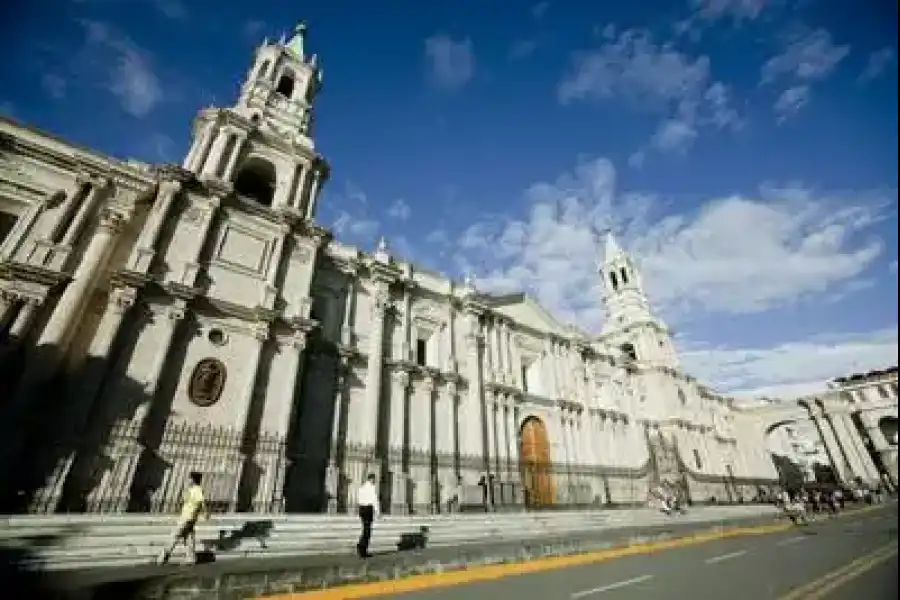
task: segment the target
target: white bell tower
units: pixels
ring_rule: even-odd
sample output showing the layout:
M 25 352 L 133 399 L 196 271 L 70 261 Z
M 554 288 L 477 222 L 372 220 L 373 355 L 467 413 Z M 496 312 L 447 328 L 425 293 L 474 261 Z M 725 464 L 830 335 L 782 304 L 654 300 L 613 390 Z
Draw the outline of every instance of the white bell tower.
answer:
M 315 149 L 312 133 L 314 101 L 322 86 L 322 70 L 315 55 L 306 55 L 307 26 L 301 21 L 290 36 L 284 35 L 274 44 L 267 39 L 255 50 L 253 62 L 234 105 L 226 108 L 210 107 L 200 111 L 193 124 L 193 139 L 182 166 L 205 181 L 220 185 L 225 192 L 234 192 L 238 197 L 311 221 L 315 215 L 318 195 L 329 174 L 328 165 Z
M 642 277 L 631 256 L 621 248 L 613 235 L 609 233 L 606 238 L 603 260 L 598 270 L 604 284 L 603 300 L 606 311 L 606 319 L 600 335 L 604 342 L 621 350 L 633 360 L 650 365 L 678 368 L 678 360 L 669 330 L 662 320 L 654 315 L 643 287 Z

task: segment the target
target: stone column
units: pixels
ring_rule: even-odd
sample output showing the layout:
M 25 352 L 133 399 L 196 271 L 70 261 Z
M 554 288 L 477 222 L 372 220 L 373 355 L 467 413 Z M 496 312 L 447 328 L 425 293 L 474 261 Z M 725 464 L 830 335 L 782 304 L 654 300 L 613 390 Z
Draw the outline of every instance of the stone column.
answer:
M 37 299 L 30 298 L 26 298 L 22 300 L 22 305 L 15 319 L 12 323 L 7 333 L 9 338 L 19 340 L 24 339 L 34 320 L 40 303 Z
M 189 287 L 194 287 L 200 268 L 198 262 L 202 252 L 207 242 L 210 230 L 215 219 L 216 213 L 221 202 L 220 198 L 216 196 L 209 196 L 206 208 L 194 207 L 202 213 L 197 236 L 193 238 L 191 252 L 186 256 L 190 257 L 183 265 L 181 274 L 177 281 L 182 285 Z
M 455 449 L 456 443 L 456 414 L 457 388 L 455 382 L 448 382 L 444 387 L 440 388 L 435 413 L 435 442 L 438 461 L 438 477 L 445 492 L 454 489 L 457 483 L 458 471 L 458 463 Z M 445 493 L 442 501 L 447 498 Z
M 124 421 L 119 428 L 121 439 L 112 439 L 115 464 L 112 470 L 105 473 L 101 482 L 89 496 L 89 504 L 94 505 L 102 504 L 111 506 L 114 512 L 126 510 L 135 475 L 141 459 L 143 442 L 142 437 L 145 424 L 150 415 L 163 372 L 171 352 L 171 346 L 178 328 L 185 318 L 187 309 L 187 301 L 177 299 L 154 317 L 164 319 L 155 352 L 144 380 L 142 401 L 137 407 L 130 423 Z
M 850 438 L 850 432 L 847 431 L 842 415 L 833 413 L 825 412 L 825 418 L 833 430 L 839 446 L 846 461 L 848 472 L 849 481 L 853 481 L 856 477 L 865 478 L 866 474 Z
M 264 484 L 259 487 L 266 490 L 258 499 L 257 504 L 265 512 L 284 512 L 286 505 L 286 479 L 292 463 L 292 457 L 288 454 L 287 437 L 292 430 L 297 397 L 298 382 L 302 379 L 303 355 L 306 345 L 306 331 L 296 328 L 282 346 L 287 349 L 288 375 L 283 381 L 276 407 L 275 430 L 271 432 L 261 431 L 261 436 L 270 436 L 278 442 L 278 454 L 274 456 L 260 456 L 259 460 L 266 463 Z M 263 423 L 271 422 L 264 417 Z
M 485 420 L 488 451 L 490 458 L 490 465 L 488 472 L 495 475 L 499 473 L 500 467 L 496 430 L 498 402 L 497 393 L 494 391 L 489 391 L 485 400 Z
M 518 421 L 517 408 L 512 398 L 507 407 L 506 415 L 506 428 L 508 436 L 508 449 L 510 477 L 511 481 L 515 483 L 519 482 L 519 425 Z
M 128 269 L 141 273 L 147 273 L 150 269 L 155 252 L 155 247 L 163 225 L 170 212 L 171 205 L 181 189 L 181 183 L 177 181 L 165 181 L 160 183 L 156 198 L 146 222 L 139 236 L 128 262 Z
M 229 138 L 234 133 L 225 127 L 216 131 L 214 140 L 209 151 L 203 160 L 203 163 L 196 165 L 199 167 L 202 165 L 201 175 L 207 177 L 217 177 L 217 173 L 218 167 L 224 157 L 222 156 Z
M 435 382 L 433 378 L 427 375 L 414 396 L 414 407 L 412 411 L 410 428 L 415 452 L 420 457 L 413 473 L 416 485 L 416 494 L 415 503 L 417 511 L 435 512 L 434 499 L 432 464 L 433 441 L 432 436 L 432 412 L 434 401 Z M 421 464 L 423 458 L 426 464 Z
M 236 140 L 229 158 L 224 172 L 221 178 L 222 180 L 229 181 L 232 179 L 233 173 L 238 157 L 239 157 L 246 139 L 246 133 L 242 131 L 235 131 L 236 135 Z
M 355 414 L 351 414 L 354 438 L 358 440 L 363 447 L 370 451 L 375 450 L 378 422 L 378 413 L 381 394 L 381 386 L 383 371 L 383 362 L 385 317 L 390 299 L 387 282 L 378 281 L 371 299 L 372 303 L 371 328 L 368 353 L 366 386 L 363 407 Z
M 117 236 L 124 226 L 126 215 L 114 210 L 106 210 L 101 214 L 99 226 L 84 253 L 83 258 L 45 325 L 35 345 L 39 352 L 46 352 L 39 361 L 32 362 L 23 375 L 19 386 L 6 407 L 7 423 L 19 423 L 31 403 L 33 396 L 55 372 L 63 358 L 99 275 L 105 270 Z M 25 428 L 17 427 L 17 431 L 21 432 Z
M 390 398 L 388 434 L 389 458 L 391 474 L 391 509 L 393 514 L 405 514 L 412 499 L 407 496 L 410 474 L 408 470 L 408 465 L 404 459 L 404 453 L 409 450 L 406 446 L 406 424 L 410 416 L 406 413 L 407 397 L 410 392 L 411 379 L 407 370 L 398 370 L 391 373 L 391 382 L 392 386 Z
M 19 300 L 18 294 L 14 292 L 10 292 L 6 290 L 0 290 L 0 328 L 5 327 L 10 320 L 12 319 L 14 310 Z
M 849 413 L 842 412 L 832 415 L 832 420 L 841 442 L 848 456 L 852 469 L 856 475 L 867 482 L 878 479 L 877 472 L 862 441 Z
M 192 171 L 197 171 L 203 164 L 213 138 L 214 127 L 210 124 L 206 124 L 203 128 L 188 154 L 186 156 L 182 164 L 183 168 Z
M 494 316 L 490 325 L 490 336 L 492 351 L 493 372 L 494 372 L 493 380 L 499 382 L 504 382 L 505 366 L 503 358 L 502 339 L 500 330 L 502 321 L 500 317 Z
M 332 414 L 331 436 L 329 440 L 329 457 L 326 472 L 329 496 L 328 505 L 328 514 L 346 512 L 348 501 L 347 495 L 349 491 L 347 481 L 346 448 L 347 450 L 346 427 L 348 420 L 347 410 L 350 403 L 349 380 L 352 375 L 353 370 L 348 357 L 342 357 L 342 362 L 337 374 L 336 389 Z
M 459 438 L 460 452 L 467 455 L 475 454 L 481 459 L 484 471 L 489 471 L 489 454 L 486 440 L 483 434 L 482 423 L 483 389 L 482 369 L 480 357 L 480 346 L 482 339 L 478 324 L 478 314 L 471 311 L 468 316 L 469 322 L 469 331 L 466 337 L 468 355 L 467 360 L 467 385 L 468 389 L 466 401 L 460 403 L 460 417 Z
M 455 313 L 452 302 L 448 302 L 447 307 L 446 349 L 445 356 L 446 360 L 443 366 L 445 372 L 452 373 L 457 373 L 456 352 L 456 332 Z
M 349 270 L 345 272 L 347 276 L 346 285 L 346 291 L 345 308 L 342 322 L 341 335 L 341 344 L 348 347 L 354 346 L 354 337 L 353 326 L 355 321 L 356 301 L 356 290 L 357 282 L 355 270 Z
M 837 439 L 835 432 L 831 425 L 820 408 L 816 407 L 810 407 L 811 417 L 819 432 L 824 444 L 832 466 L 839 481 L 843 483 L 848 483 L 851 477 L 848 471 L 849 466 L 843 450 Z
M 266 279 L 259 301 L 261 306 L 268 310 L 273 310 L 277 299 L 278 291 L 276 286 L 278 274 L 282 263 L 283 254 L 286 241 L 291 231 L 291 227 L 285 223 L 279 223 L 279 232 L 274 241 L 266 271 Z
M 309 195 L 305 215 L 308 220 L 313 220 L 315 217 L 315 211 L 318 198 L 318 193 L 321 182 L 321 174 L 317 171 L 312 171 L 312 182 L 309 189 Z
M 110 183 L 108 179 L 101 178 L 92 181 L 91 189 L 84 201 L 78 209 L 76 215 L 63 235 L 61 245 L 66 246 L 72 246 L 81 232 L 84 228 L 86 222 L 94 212 L 101 195 L 108 190 Z
M 64 232 L 60 230 L 66 222 L 73 211 L 79 208 L 75 205 L 81 198 L 85 186 L 94 186 L 94 179 L 88 174 L 84 172 L 80 172 L 76 175 L 74 183 L 67 190 L 66 197 L 57 215 L 46 239 L 52 243 L 56 243 Z M 87 194 L 92 194 L 90 187 L 87 190 Z M 83 202 L 87 201 L 87 195 L 84 196 Z
M 67 396 L 60 420 L 63 427 L 61 443 L 66 450 L 65 455 L 58 459 L 44 486 L 36 495 L 35 500 L 45 506 L 48 513 L 55 512 L 62 497 L 63 486 L 77 458 L 77 452 L 91 452 L 90 446 L 83 443 L 82 437 L 89 434 L 89 422 L 99 391 L 109 367 L 113 346 L 124 318 L 136 300 L 136 289 L 129 287 L 114 288 L 108 296 L 107 305 L 87 352 L 83 374 L 74 393 Z
M 242 439 L 247 429 L 247 420 L 254 398 L 258 377 L 258 372 L 262 353 L 265 343 L 269 338 L 271 325 L 266 322 L 257 322 L 252 325 L 251 334 L 254 348 L 246 362 L 242 362 L 241 372 L 247 375 L 236 407 L 235 423 L 238 439 Z M 243 478 L 243 471 L 247 464 L 246 458 L 242 452 L 243 443 L 239 443 L 229 458 L 230 466 L 228 472 L 237 473 L 232 488 L 229 509 L 236 512 L 239 504 L 240 483 Z
M 412 333 L 412 289 L 411 287 L 412 281 L 404 281 L 402 294 L 403 306 L 402 338 L 401 343 L 401 350 L 400 361 L 415 361 Z

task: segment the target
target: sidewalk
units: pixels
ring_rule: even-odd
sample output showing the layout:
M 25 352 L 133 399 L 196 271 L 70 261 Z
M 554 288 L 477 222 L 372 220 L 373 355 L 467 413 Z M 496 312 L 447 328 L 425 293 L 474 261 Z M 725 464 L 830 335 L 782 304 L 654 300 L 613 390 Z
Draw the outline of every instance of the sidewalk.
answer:
M 701 534 L 723 535 L 762 526 L 788 529 L 793 526 L 779 516 L 685 522 L 674 516 L 664 525 L 630 526 L 581 534 L 512 541 L 498 540 L 489 544 L 481 543 L 398 552 L 381 552 L 367 560 L 360 560 L 350 549 L 339 553 L 319 555 L 233 559 L 192 566 L 178 564 L 163 567 L 150 564 L 125 568 L 82 569 L 76 572 L 47 574 L 44 583 L 56 590 L 92 591 L 94 600 L 123 600 L 127 598 L 162 600 L 238 598 L 254 598 L 263 595 L 334 587 L 339 585 L 400 578 L 406 576 L 464 569 L 469 565 L 519 562 L 543 556 L 568 555 Z M 855 514 L 858 509 L 843 514 Z

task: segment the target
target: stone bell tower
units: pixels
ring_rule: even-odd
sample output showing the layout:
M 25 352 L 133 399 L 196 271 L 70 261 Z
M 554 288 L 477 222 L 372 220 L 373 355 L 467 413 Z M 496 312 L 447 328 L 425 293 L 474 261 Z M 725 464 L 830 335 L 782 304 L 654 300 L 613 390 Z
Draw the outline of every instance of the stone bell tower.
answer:
M 620 349 L 632 359 L 649 365 L 678 368 L 678 358 L 668 329 L 661 319 L 654 315 L 644 289 L 641 275 L 631 255 L 623 250 L 610 232 L 606 237 L 604 256 L 598 271 L 604 283 L 604 303 L 607 315 L 601 334 L 607 344 Z
M 201 180 L 223 182 L 239 196 L 303 219 L 314 220 L 318 194 L 328 175 L 327 165 L 316 152 L 312 135 L 314 102 L 322 86 L 323 73 L 316 55 L 306 55 L 307 26 L 300 22 L 289 37 L 284 35 L 274 44 L 267 39 L 255 50 L 253 62 L 242 86 L 236 104 L 227 108 L 208 108 L 200 111 L 193 124 L 193 142 L 183 162 L 184 168 L 197 174 Z

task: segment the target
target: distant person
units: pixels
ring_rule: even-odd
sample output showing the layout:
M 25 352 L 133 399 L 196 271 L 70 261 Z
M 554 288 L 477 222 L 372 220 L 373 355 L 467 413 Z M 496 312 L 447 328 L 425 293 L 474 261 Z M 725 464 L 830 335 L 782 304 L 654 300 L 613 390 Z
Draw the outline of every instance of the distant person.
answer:
M 361 521 L 362 528 L 357 547 L 357 552 L 361 558 L 366 558 L 370 557 L 369 548 L 372 530 L 372 524 L 375 517 L 379 512 L 379 500 L 376 487 L 376 476 L 373 474 L 369 474 L 366 480 L 359 488 L 357 494 L 357 500 L 359 516 Z
M 167 563 L 177 544 L 181 541 L 185 546 L 189 562 L 193 564 L 196 563 L 196 524 L 201 515 L 207 520 L 210 516 L 205 501 L 202 486 L 202 475 L 198 472 L 191 472 L 189 476 L 190 483 L 184 494 L 182 509 L 179 519 L 172 533 L 170 544 L 161 554 L 158 561 L 161 565 Z

